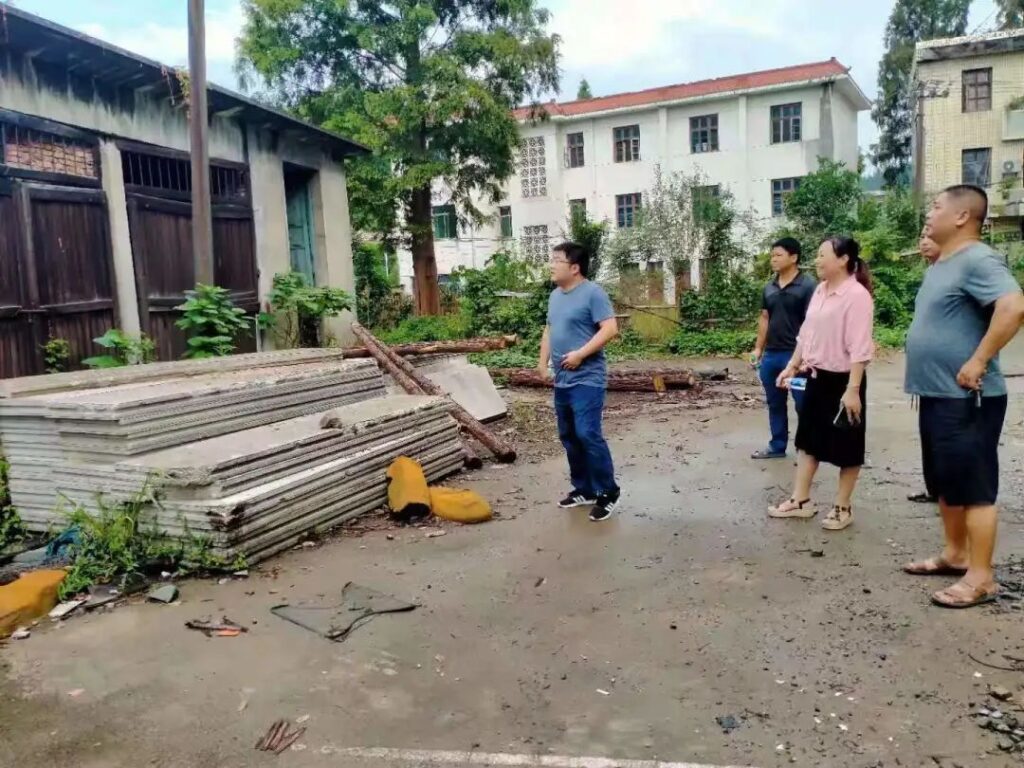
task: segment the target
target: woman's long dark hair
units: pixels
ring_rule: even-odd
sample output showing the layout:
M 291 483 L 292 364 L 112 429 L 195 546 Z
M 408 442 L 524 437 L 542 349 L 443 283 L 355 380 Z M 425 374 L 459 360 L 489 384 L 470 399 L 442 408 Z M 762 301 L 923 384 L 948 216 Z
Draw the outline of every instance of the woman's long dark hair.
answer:
M 857 241 L 849 237 L 837 236 L 828 239 L 837 257 L 847 256 L 848 260 L 846 265 L 847 271 L 873 296 L 873 284 L 869 268 L 860 256 L 860 247 Z

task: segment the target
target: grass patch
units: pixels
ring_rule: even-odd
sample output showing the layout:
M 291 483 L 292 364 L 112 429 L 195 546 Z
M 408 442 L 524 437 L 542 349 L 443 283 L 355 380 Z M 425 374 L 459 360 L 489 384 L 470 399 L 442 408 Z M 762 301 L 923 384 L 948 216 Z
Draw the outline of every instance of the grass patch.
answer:
M 70 549 L 71 564 L 67 576 L 59 589 L 61 599 L 74 595 L 95 584 L 109 583 L 124 577 L 146 576 L 165 571 L 174 571 L 180 576 L 238 570 L 246 567 L 244 556 L 231 561 L 214 554 L 209 538 L 187 534 L 182 538 L 173 538 L 158 529 L 148 507 L 157 501 L 147 489 L 127 502 L 113 505 L 97 499 L 98 511 L 95 515 L 78 506 L 67 515 L 69 528 L 77 529 L 77 539 Z
M 688 357 L 729 356 L 738 356 L 750 353 L 756 344 L 757 331 L 751 327 L 746 329 L 719 329 L 696 331 L 681 329 L 668 344 L 668 349 L 675 354 Z
M 434 316 L 420 316 L 407 318 L 391 329 L 374 330 L 374 335 L 384 343 L 390 345 L 395 345 L 422 342 L 453 341 L 468 338 L 470 334 L 470 326 L 466 317 L 461 314 Z
M 894 328 L 882 326 L 876 326 L 874 330 L 874 338 L 877 345 L 883 348 L 900 350 L 904 349 L 906 341 L 908 328 Z
M 0 551 L 24 539 L 26 532 L 21 519 L 11 501 L 8 480 L 9 465 L 6 459 L 0 454 Z

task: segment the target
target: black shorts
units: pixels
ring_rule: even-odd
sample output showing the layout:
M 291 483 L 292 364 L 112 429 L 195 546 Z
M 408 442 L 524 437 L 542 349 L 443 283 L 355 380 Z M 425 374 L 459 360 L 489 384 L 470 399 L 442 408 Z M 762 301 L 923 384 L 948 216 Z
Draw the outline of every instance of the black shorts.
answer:
M 925 481 L 932 493 L 952 506 L 982 506 L 994 504 L 998 496 L 999 476 L 998 447 L 1009 398 L 1005 396 L 981 397 L 981 408 L 973 396 L 965 398 L 921 398 L 919 420 Z

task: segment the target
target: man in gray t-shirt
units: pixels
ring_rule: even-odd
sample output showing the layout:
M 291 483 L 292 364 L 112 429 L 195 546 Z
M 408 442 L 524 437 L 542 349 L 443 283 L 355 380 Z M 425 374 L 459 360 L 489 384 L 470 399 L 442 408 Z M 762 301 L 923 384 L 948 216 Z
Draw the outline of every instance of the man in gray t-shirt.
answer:
M 542 376 L 549 376 L 549 363 L 554 370 L 554 402 L 560 438 L 566 451 L 573 489 L 558 505 L 563 508 L 593 506 L 589 518 L 597 523 L 611 518 L 619 499 L 620 491 L 615 479 L 611 454 L 602 432 L 602 418 L 605 395 L 607 371 L 603 348 L 618 332 L 614 310 L 603 288 L 586 279 L 589 265 L 589 254 L 583 246 L 573 243 L 564 243 L 553 248 L 551 260 L 551 277 L 556 286 L 550 295 L 547 322 L 542 339 L 538 367 Z
M 956 575 L 960 581 L 934 594 L 931 600 L 942 607 L 963 608 L 994 600 L 1000 589 L 993 579 L 992 560 L 996 534 L 998 481 L 998 446 L 1007 406 L 1006 386 L 999 366 L 998 353 L 1015 335 L 1024 321 L 1024 296 L 1002 257 L 979 240 L 987 209 L 987 196 L 979 187 L 959 186 L 947 189 L 934 200 L 926 222 L 932 240 L 941 248 L 941 255 L 926 272 L 916 300 L 915 313 L 906 343 L 906 392 L 920 399 L 919 420 L 926 485 L 938 496 L 944 526 L 945 546 L 940 556 L 905 565 L 904 571 L 917 575 Z

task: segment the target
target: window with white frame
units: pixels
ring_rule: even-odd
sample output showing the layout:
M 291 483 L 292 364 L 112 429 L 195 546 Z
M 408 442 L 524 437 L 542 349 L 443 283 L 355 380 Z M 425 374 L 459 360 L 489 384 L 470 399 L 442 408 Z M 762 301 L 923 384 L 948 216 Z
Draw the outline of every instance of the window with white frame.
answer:
M 796 177 L 771 180 L 772 196 L 772 216 L 782 216 L 785 212 L 785 201 L 787 197 L 799 188 L 801 179 Z
M 690 117 L 690 144 L 692 153 L 700 153 L 715 152 L 719 150 L 718 114 Z
M 802 103 L 794 103 L 790 104 L 771 106 L 771 142 L 775 144 L 779 143 L 800 142 L 802 138 Z

